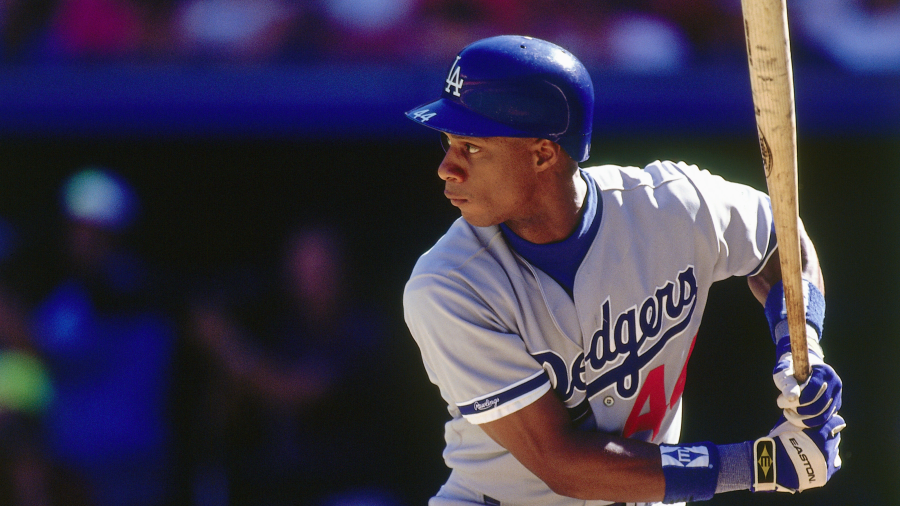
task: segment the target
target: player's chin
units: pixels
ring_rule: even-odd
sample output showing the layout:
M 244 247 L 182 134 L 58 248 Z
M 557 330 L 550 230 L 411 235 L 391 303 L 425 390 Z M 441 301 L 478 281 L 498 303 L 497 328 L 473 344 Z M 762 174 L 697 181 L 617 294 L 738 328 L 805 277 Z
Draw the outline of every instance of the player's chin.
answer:
M 497 225 L 500 221 L 484 215 L 473 212 L 468 212 L 468 210 L 461 208 L 461 215 L 466 222 L 475 227 L 487 227 Z

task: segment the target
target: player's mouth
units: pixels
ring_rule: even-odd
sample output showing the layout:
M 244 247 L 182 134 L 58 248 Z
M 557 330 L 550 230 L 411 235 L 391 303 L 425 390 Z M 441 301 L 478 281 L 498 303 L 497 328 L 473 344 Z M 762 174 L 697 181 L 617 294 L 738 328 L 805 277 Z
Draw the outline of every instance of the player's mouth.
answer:
M 450 200 L 451 204 L 458 207 L 458 206 L 463 204 L 467 202 L 467 199 L 457 195 L 449 193 L 446 190 L 444 193 L 446 197 Z

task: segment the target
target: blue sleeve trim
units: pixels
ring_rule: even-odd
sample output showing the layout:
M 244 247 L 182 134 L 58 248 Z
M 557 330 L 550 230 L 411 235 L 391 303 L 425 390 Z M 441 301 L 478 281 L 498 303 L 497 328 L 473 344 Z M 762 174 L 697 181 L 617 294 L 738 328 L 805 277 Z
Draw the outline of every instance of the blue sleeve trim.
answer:
M 549 379 L 544 371 L 524 381 L 511 386 L 506 389 L 475 399 L 466 403 L 456 405 L 463 416 L 469 416 L 481 413 L 497 408 L 517 399 L 528 393 L 540 388 L 549 383 Z
M 769 239 L 766 250 L 761 261 L 757 266 L 748 276 L 753 276 L 759 274 L 768 262 L 776 249 L 778 244 L 774 226 L 774 221 L 770 231 Z

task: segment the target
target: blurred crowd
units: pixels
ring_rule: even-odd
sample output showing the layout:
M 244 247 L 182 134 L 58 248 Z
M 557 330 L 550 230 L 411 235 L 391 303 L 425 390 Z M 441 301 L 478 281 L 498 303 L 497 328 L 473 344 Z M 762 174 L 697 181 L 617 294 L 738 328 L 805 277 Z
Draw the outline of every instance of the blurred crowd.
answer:
M 410 480 L 422 467 L 406 444 L 410 429 L 392 410 L 408 399 L 407 371 L 397 371 L 396 329 L 376 303 L 360 299 L 354 286 L 345 231 L 333 223 L 306 220 L 286 230 L 275 262 L 184 274 L 156 264 L 135 249 L 136 222 L 144 216 L 140 196 L 129 180 L 106 168 L 88 166 L 71 174 L 57 190 L 59 206 L 54 225 L 38 232 L 0 218 L 0 504 L 14 506 L 279 506 L 408 506 L 419 491 Z M 669 72 L 698 60 L 715 61 L 744 52 L 740 0 L 164 0 L 0 0 L 0 60 L 4 66 L 52 62 L 243 63 L 448 63 L 465 43 L 500 32 L 540 36 L 568 47 L 589 65 L 641 72 Z M 796 57 L 817 59 L 858 73 L 900 73 L 900 0 L 789 0 Z
M 288 228 L 276 261 L 174 275 L 134 249 L 135 220 L 142 214 L 141 199 L 130 182 L 109 168 L 87 167 L 73 173 L 61 184 L 57 224 L 40 236 L 0 219 L 0 504 L 11 506 L 280 506 L 400 506 L 415 499 L 414 466 L 422 466 L 401 442 L 409 433 L 386 406 L 396 406 L 405 394 L 387 315 L 375 303 L 362 301 L 353 286 L 343 228 L 328 223 L 304 222 Z
M 1 0 L 0 5 L 0 34 L 6 63 L 85 60 L 254 63 L 300 62 L 305 63 L 332 62 L 395 64 L 450 60 L 459 48 L 478 38 L 503 33 L 532 35 L 563 44 L 591 66 L 642 72 L 668 72 L 697 61 L 710 61 L 743 53 L 744 44 L 740 0 L 450 0 Z M 788 2 L 796 57 L 809 58 L 861 72 L 900 72 L 900 0 L 793 0 Z

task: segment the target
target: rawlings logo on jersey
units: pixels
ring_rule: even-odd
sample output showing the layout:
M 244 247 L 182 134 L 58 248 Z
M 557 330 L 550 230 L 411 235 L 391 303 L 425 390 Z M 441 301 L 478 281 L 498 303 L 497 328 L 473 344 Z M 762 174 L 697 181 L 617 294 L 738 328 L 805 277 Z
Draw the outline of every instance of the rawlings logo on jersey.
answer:
M 644 300 L 640 306 L 635 306 L 611 319 L 609 298 L 602 304 L 602 326 L 593 333 L 587 353 L 581 353 L 569 364 L 551 350 L 533 355 L 551 374 L 555 389 L 565 401 L 571 399 L 576 392 L 583 392 L 590 398 L 614 384 L 619 397 L 632 398 L 639 389 L 641 369 L 653 360 L 672 338 L 680 334 L 689 326 L 697 301 L 697 283 L 693 266 L 679 273 L 675 282 L 670 281 Z M 603 374 L 589 382 L 585 382 L 586 366 L 597 372 L 608 368 Z
M 482 411 L 490 409 L 496 407 L 499 403 L 500 398 L 493 398 L 491 399 L 487 399 L 483 401 L 479 402 L 474 402 L 473 405 L 474 410 L 478 411 Z

